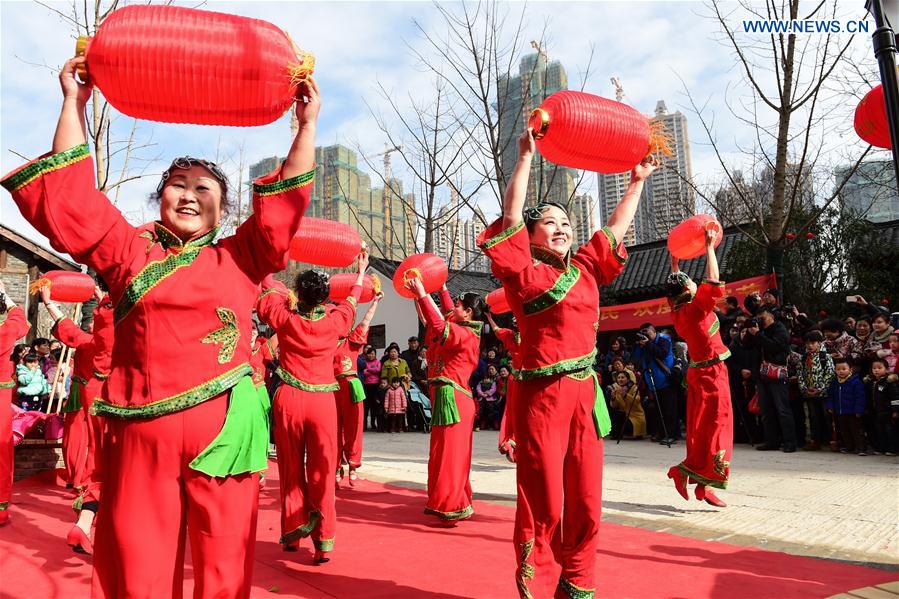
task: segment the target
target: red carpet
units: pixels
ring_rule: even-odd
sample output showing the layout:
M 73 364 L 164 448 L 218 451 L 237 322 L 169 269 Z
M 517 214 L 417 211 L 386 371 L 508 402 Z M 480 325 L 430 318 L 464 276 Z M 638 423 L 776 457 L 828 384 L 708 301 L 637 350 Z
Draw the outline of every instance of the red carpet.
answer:
M 339 520 L 334 560 L 321 567 L 311 566 L 311 545 L 307 540 L 296 554 L 283 553 L 278 545 L 277 473 L 274 467 L 261 502 L 253 597 L 356 598 L 484 599 L 516 597 L 513 581 L 514 559 L 511 544 L 513 509 L 478 501 L 474 518 L 451 530 L 438 528 L 422 513 L 424 493 L 362 480 L 355 490 L 341 490 L 338 497 Z M 896 573 L 688 538 L 606 523 L 602 524 L 602 548 L 598 554 L 599 598 L 638 598 L 823 598 L 849 590 L 896 580 Z M 63 542 L 73 519 L 69 493 L 45 476 L 15 483 L 11 525 L 0 529 L 0 597 L 18 599 L 88 597 L 91 558 L 74 554 Z

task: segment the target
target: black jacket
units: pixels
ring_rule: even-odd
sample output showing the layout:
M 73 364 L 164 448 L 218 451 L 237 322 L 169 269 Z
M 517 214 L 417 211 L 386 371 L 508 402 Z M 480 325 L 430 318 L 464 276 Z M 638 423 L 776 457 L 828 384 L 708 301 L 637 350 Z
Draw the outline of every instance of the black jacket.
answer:
M 790 340 L 789 333 L 786 327 L 782 322 L 776 320 L 766 328 L 759 330 L 758 334 L 754 335 L 747 335 L 746 340 L 750 345 L 754 345 L 760 349 L 762 360 L 769 362 L 773 364 L 786 366 L 790 350 L 789 342 Z

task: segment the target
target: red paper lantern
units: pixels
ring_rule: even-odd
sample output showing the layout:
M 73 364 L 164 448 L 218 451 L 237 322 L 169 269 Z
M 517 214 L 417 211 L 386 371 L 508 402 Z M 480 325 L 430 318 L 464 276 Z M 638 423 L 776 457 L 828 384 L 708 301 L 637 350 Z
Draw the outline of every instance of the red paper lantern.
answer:
M 329 283 L 330 290 L 329 297 L 331 301 L 338 302 L 347 298 L 358 277 L 355 273 L 342 273 L 331 276 Z M 363 290 L 359 300 L 360 303 L 366 303 L 372 301 L 377 294 L 381 292 L 381 283 L 379 278 L 374 275 L 366 275 L 363 280 Z
M 312 73 L 314 62 L 312 55 L 298 50 L 285 32 L 268 22 L 235 15 L 165 5 L 133 5 L 114 10 L 91 38 L 79 38 L 76 51 L 87 58 L 87 74 L 116 109 L 131 117 L 164 122 L 216 125 L 253 126 L 272 123 L 294 104 L 298 84 Z
M 357 231 L 349 225 L 336 221 L 312 217 L 303 217 L 298 232 L 291 241 L 289 255 L 291 259 L 304 263 L 328 267 L 345 267 L 354 263 L 362 248 L 361 239 Z
M 528 126 L 534 129 L 537 148 L 543 157 L 552 162 L 570 167 L 611 174 L 629 171 L 649 153 L 661 152 L 667 155 L 672 155 L 661 123 L 649 120 L 638 111 L 627 105 L 587 93 L 566 90 L 553 93 L 531 115 Z
M 878 85 L 865 95 L 856 108 L 854 119 L 854 128 L 861 139 L 873 146 L 886 149 L 892 149 L 887 118 L 885 98 L 882 85 Z
M 48 271 L 30 285 L 30 293 L 37 294 L 43 286 L 49 286 L 51 299 L 58 302 L 67 303 L 78 303 L 86 301 L 94 295 L 96 283 L 92 277 L 84 273 L 78 272 L 58 270 L 54 271 Z
M 422 253 L 412 255 L 403 260 L 395 272 L 393 279 L 394 288 L 400 296 L 411 299 L 415 297 L 405 286 L 405 282 L 413 278 L 420 278 L 427 293 L 432 293 L 441 288 L 448 278 L 448 268 L 446 262 L 437 255 L 430 253 Z
M 805 236 L 808 240 L 814 239 L 815 235 L 811 232 L 807 232 Z
M 787 233 L 785 236 L 785 237 L 788 241 L 792 241 L 797 236 L 793 233 Z
M 504 288 L 501 287 L 487 294 L 485 299 L 492 313 L 497 314 L 505 313 L 511 311 L 511 308 L 506 297 Z
M 717 231 L 714 247 L 718 248 L 723 238 L 723 229 L 721 225 L 714 217 L 704 214 L 698 214 L 687 219 L 672 229 L 669 233 L 667 244 L 669 252 L 676 258 L 683 260 L 699 257 L 705 253 L 706 249 L 705 232 L 713 229 Z

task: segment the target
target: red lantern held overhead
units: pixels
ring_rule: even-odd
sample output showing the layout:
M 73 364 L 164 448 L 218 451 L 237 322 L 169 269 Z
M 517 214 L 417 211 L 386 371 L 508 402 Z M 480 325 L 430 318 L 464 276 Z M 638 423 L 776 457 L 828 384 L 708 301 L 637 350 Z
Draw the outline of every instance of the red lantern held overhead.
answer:
M 487 294 L 485 299 L 492 313 L 497 314 L 505 313 L 511 311 L 511 308 L 506 297 L 504 288 L 501 287 Z
M 326 219 L 311 217 L 303 217 L 297 233 L 290 243 L 289 258 L 304 263 L 328 267 L 345 267 L 351 265 L 357 258 L 362 248 L 361 238 L 356 230 L 347 224 Z
M 330 277 L 329 286 L 330 290 L 329 297 L 331 301 L 338 302 L 347 298 L 356 281 L 358 275 L 354 273 L 340 273 Z M 363 279 L 363 290 L 359 300 L 360 303 L 367 303 L 373 300 L 376 295 L 381 292 L 381 283 L 379 278 L 374 275 L 366 275 Z
M 405 286 L 406 281 L 413 278 L 420 278 L 427 293 L 432 293 L 441 288 L 448 278 L 448 268 L 446 262 L 437 255 L 430 253 L 422 253 L 412 255 L 403 260 L 395 272 L 393 279 L 394 288 L 400 296 L 411 299 L 415 297 Z
M 873 146 L 886 149 L 892 149 L 887 118 L 885 98 L 882 85 L 878 85 L 865 95 L 856 108 L 854 119 L 854 128 L 861 139 Z
M 240 16 L 181 7 L 157 5 L 131 5 L 112 11 L 92 38 L 80 37 L 75 52 L 86 56 L 86 73 L 116 110 L 131 117 L 164 122 L 215 125 L 254 126 L 271 123 L 284 114 L 294 103 L 298 84 L 313 72 L 314 58 L 296 47 L 285 32 L 269 22 Z
M 673 228 L 669 233 L 667 244 L 671 255 L 681 260 L 696 258 L 704 254 L 706 250 L 706 232 L 710 230 L 717 230 L 714 247 L 718 248 L 723 238 L 723 229 L 721 225 L 714 217 L 704 214 L 699 214 L 687 219 Z
M 86 301 L 94 295 L 96 283 L 92 277 L 84 273 L 70 271 L 56 270 L 46 272 L 38 279 L 31 283 L 29 290 L 33 294 L 39 293 L 40 289 L 49 285 L 51 300 L 64 303 L 78 303 Z
M 661 122 L 648 119 L 637 110 L 625 104 L 587 93 L 567 90 L 553 93 L 531 115 L 528 126 L 534 129 L 537 148 L 543 157 L 552 162 L 569 167 L 609 174 L 622 173 L 630 170 L 649 154 L 661 153 L 671 156 L 668 137 Z

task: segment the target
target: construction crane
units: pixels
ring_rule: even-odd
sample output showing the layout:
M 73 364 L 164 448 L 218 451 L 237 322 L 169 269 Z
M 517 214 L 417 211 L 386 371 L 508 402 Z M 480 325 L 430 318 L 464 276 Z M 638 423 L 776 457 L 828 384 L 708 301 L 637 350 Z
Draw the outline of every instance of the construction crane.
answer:
M 624 97 L 624 89 L 622 85 L 619 77 L 615 76 L 611 78 L 611 83 L 615 86 L 616 94 L 615 92 L 616 101 L 622 102 Z
M 391 182 L 392 178 L 391 153 L 402 150 L 402 145 L 396 145 L 392 148 L 385 141 L 385 150 L 379 153 L 365 156 L 365 159 L 371 159 L 383 156 L 383 171 L 384 185 L 382 195 L 382 208 L 384 215 L 383 237 L 384 241 L 386 254 L 385 258 L 393 259 L 393 244 L 391 238 L 392 233 L 391 210 L 391 197 L 392 193 Z
M 531 47 L 537 50 L 538 54 L 544 58 L 544 60 L 548 60 L 547 55 L 541 43 L 535 40 L 531 40 Z

